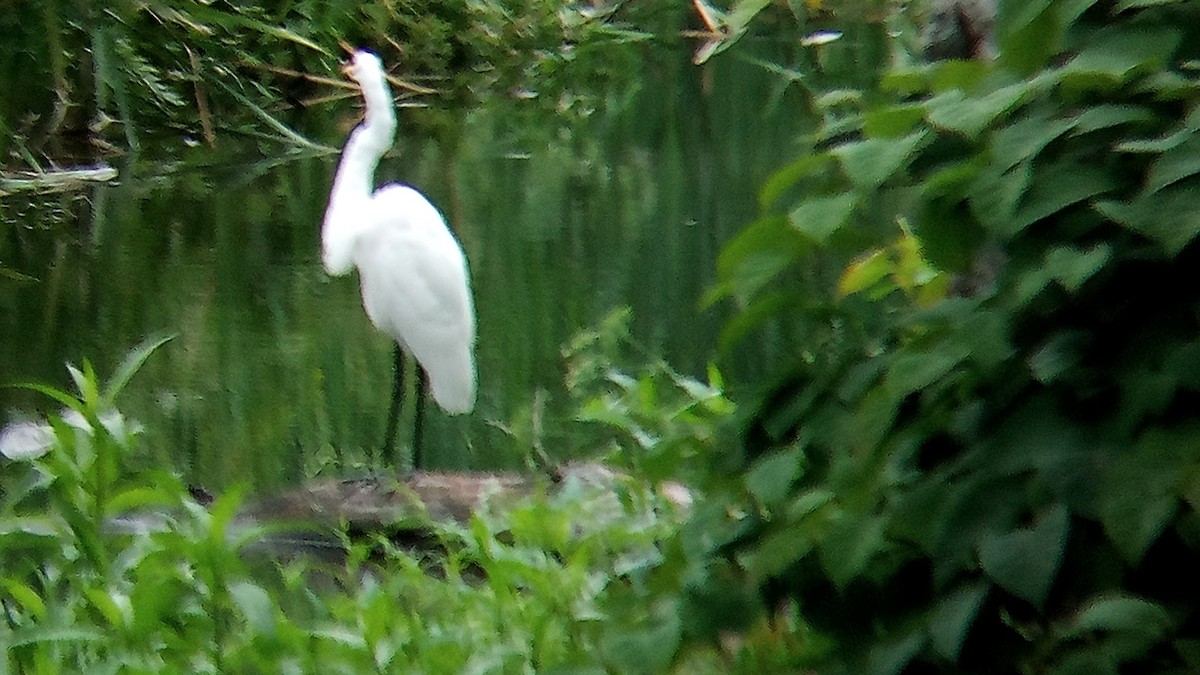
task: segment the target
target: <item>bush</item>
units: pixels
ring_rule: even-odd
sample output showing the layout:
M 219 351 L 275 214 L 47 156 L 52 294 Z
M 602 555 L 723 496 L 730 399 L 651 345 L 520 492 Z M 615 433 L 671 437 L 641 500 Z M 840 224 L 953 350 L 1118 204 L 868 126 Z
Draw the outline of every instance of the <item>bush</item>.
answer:
M 758 321 L 803 321 L 795 367 L 752 414 L 745 432 L 746 480 L 726 497 L 735 515 L 711 550 L 719 576 L 693 588 L 697 610 L 728 617 L 713 607 L 732 577 L 757 590 L 772 611 L 785 600 L 798 611 L 809 641 L 792 659 L 825 672 L 1194 672 L 1200 666 L 1195 567 L 1200 558 L 1197 478 L 1200 474 L 1200 258 L 1200 82 L 1200 8 L 1188 2 L 1081 2 L 1003 2 L 997 20 L 1000 54 L 994 62 L 957 61 L 892 67 L 874 90 L 832 99 L 812 154 L 783 169 L 762 191 L 769 213 L 726 248 L 721 288 L 748 308 L 730 329 L 739 335 Z M 832 259 L 846 262 L 837 280 L 810 271 Z

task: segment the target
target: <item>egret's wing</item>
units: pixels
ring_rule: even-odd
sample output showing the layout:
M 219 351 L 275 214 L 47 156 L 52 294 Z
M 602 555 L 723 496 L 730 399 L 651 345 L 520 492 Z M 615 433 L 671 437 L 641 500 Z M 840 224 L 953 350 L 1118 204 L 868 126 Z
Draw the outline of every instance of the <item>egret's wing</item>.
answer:
M 376 220 L 361 239 L 356 253 L 365 309 L 375 325 L 396 339 L 412 353 L 428 374 L 435 400 L 448 412 L 467 412 L 473 407 L 475 392 L 474 348 L 475 328 L 466 260 L 461 248 L 435 207 L 418 192 L 405 186 L 390 186 L 378 192 L 371 201 Z

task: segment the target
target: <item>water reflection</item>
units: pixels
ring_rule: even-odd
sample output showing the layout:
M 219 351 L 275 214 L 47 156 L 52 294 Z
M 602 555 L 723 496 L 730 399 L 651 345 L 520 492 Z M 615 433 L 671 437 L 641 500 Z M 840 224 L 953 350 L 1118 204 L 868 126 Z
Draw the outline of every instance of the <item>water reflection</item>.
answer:
M 62 363 L 91 357 L 100 373 L 110 372 L 126 350 L 151 333 L 170 332 L 179 335 L 150 360 L 124 397 L 124 411 L 145 424 L 145 462 L 180 467 L 193 480 L 216 487 L 245 478 L 270 487 L 322 469 L 362 462 L 378 442 L 385 420 L 390 378 L 389 340 L 373 329 L 361 309 L 356 278 L 327 279 L 319 262 L 319 226 L 336 160 L 333 155 L 284 158 L 281 162 L 227 164 L 194 149 L 194 160 L 171 167 L 124 167 L 121 183 L 63 196 L 6 198 L 1 205 L 0 267 L 34 277 L 0 276 L 0 380 L 69 384 Z M 638 339 L 683 370 L 700 373 L 712 355 L 722 315 L 698 310 L 698 299 L 709 286 L 719 245 L 756 216 L 755 189 L 770 170 L 791 154 L 787 143 L 804 124 L 782 105 L 763 110 L 771 95 L 769 74 L 731 61 L 715 70 L 720 96 L 705 96 L 688 76 L 656 91 L 585 142 L 553 136 L 522 144 L 500 135 L 486 110 L 470 117 L 451 157 L 434 144 L 402 141 L 376 177 L 418 184 L 445 211 L 471 261 L 479 328 L 478 359 L 480 394 L 476 414 L 451 419 L 430 405 L 426 432 L 429 466 L 443 468 L 500 468 L 520 465 L 498 421 L 507 421 L 542 388 L 550 390 L 551 407 L 562 406 L 559 347 L 572 333 L 597 321 L 614 306 L 631 305 Z M 27 391 L 0 391 L 0 410 L 46 410 L 48 402 Z

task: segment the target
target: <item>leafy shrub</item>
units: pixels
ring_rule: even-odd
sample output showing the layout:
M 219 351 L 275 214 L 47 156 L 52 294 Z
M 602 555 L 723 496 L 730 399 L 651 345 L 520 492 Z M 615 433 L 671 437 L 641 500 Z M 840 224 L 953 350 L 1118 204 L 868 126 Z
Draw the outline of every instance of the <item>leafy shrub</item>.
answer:
M 1194 672 L 1200 666 L 1194 568 L 1200 559 L 1196 483 L 1200 470 L 1200 244 L 1199 11 L 1194 2 L 1001 2 L 997 61 L 894 66 L 871 92 L 825 99 L 825 125 L 810 154 L 780 171 L 762 190 L 769 214 L 726 247 L 720 290 L 746 304 L 730 339 L 765 321 L 804 323 L 794 368 L 751 414 L 745 435 L 747 478 L 727 498 L 725 529 L 712 546 L 711 568 L 722 572 L 692 589 L 696 607 L 719 619 L 745 615 L 714 610 L 733 578 L 757 590 L 773 611 L 785 599 L 798 611 L 809 640 L 792 658 L 824 672 Z M 841 261 L 841 278 L 820 271 L 829 260 Z
M 668 668 L 682 638 L 676 595 L 650 583 L 664 556 L 659 547 L 678 530 L 677 511 L 640 478 L 608 474 L 600 484 L 572 474 L 550 495 L 485 505 L 463 523 L 433 523 L 430 535 L 445 555 L 405 549 L 382 532 L 352 541 L 346 533 L 344 558 L 325 566 L 313 560 L 262 563 L 253 546 L 280 534 L 277 528 L 238 517 L 242 494 L 236 488 L 203 507 L 173 474 L 138 469 L 137 436 L 111 423 L 118 393 L 162 341 L 153 339 L 133 351 L 104 385 L 89 366 L 71 369 L 77 394 L 31 385 L 69 410 L 48 423 L 41 456 L 5 440 L 0 447 L 22 459 L 0 463 L 0 622 L 0 669 L 6 672 L 117 671 L 156 672 L 660 672 Z M 661 364 L 630 375 L 600 365 L 601 352 L 621 342 L 624 326 L 619 313 L 606 329 L 575 341 L 571 354 L 576 373 L 590 372 L 618 385 L 640 383 L 601 404 L 606 386 L 584 374 L 576 384 L 588 410 L 608 406 L 603 420 L 624 440 L 635 426 L 657 436 L 657 459 L 712 441 L 707 411 L 718 418 L 730 409 L 719 392 L 677 375 Z M 657 388 L 672 403 L 670 416 L 654 419 L 646 395 Z M 659 378 L 665 371 L 676 388 L 667 388 Z

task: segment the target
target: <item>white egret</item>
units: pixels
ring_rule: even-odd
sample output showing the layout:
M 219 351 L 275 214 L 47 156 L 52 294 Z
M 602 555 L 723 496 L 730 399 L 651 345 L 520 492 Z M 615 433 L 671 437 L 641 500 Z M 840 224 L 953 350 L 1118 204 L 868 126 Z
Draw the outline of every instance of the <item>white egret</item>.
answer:
M 411 353 L 417 362 L 418 383 L 413 442 L 413 468 L 419 468 L 424 385 L 427 378 L 434 399 L 449 415 L 471 412 L 477 395 L 474 357 L 475 323 L 466 256 L 438 209 L 415 188 L 393 183 L 374 191 L 374 168 L 392 144 L 396 125 L 393 101 L 381 61 L 374 53 L 358 50 L 344 72 L 359 85 L 366 105 L 365 120 L 349 134 L 334 180 L 322 228 L 322 258 L 325 271 L 339 277 L 357 267 L 364 308 L 373 325 L 395 340 L 395 381 L 384 443 L 385 454 L 393 444 L 403 387 L 404 352 Z

